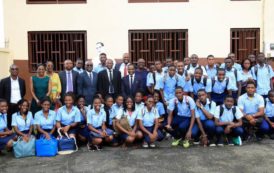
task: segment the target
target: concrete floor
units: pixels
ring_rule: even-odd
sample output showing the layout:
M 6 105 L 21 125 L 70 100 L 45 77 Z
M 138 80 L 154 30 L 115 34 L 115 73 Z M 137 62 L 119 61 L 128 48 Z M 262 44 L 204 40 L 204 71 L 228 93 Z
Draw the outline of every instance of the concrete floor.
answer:
M 211 173 L 217 173 L 221 172 L 228 173 L 274 173 L 274 141 L 267 139 L 259 143 L 245 144 L 240 147 L 232 146 L 203 148 L 205 147 L 196 146 L 186 149 L 179 147 L 174 148 L 170 147 L 170 141 L 163 141 L 157 149 L 137 149 L 131 148 L 125 149 L 108 147 L 101 151 L 94 152 L 86 150 L 86 147 L 81 147 L 79 151 L 70 155 L 62 156 L 60 155 L 53 158 L 44 158 L 34 157 L 19 159 L 15 159 L 11 153 L 8 153 L 4 156 L 0 156 L 0 173 L 68 173 L 72 172 L 79 173 L 102 172 L 116 173 L 140 173 L 144 172 L 151 173 L 161 173 L 173 172 L 180 173 L 184 172 Z

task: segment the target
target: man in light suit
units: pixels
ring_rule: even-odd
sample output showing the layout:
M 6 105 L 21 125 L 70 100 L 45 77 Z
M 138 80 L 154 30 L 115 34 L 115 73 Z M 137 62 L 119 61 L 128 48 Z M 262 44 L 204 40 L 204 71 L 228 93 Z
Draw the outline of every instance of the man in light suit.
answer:
M 135 73 L 135 68 L 133 64 L 130 64 L 128 67 L 128 75 L 122 78 L 122 94 L 125 99 L 128 96 L 134 97 L 136 92 L 138 91 L 142 91 L 143 82 L 141 76 Z
M 62 100 L 64 99 L 64 95 L 68 92 L 73 92 L 75 95 L 76 97 L 77 91 L 77 79 L 79 75 L 79 73 L 73 70 L 73 63 L 70 59 L 64 61 L 64 71 L 59 72 L 59 76 L 61 81 L 62 90 L 61 95 Z
M 93 72 L 92 73 L 93 68 L 93 64 L 91 60 L 87 60 L 85 63 L 85 71 L 84 71 L 80 74 L 78 79 L 77 82 L 77 91 L 78 95 L 82 95 L 85 96 L 86 104 L 88 105 L 92 104 L 93 98 L 95 94 L 97 91 L 97 73 Z

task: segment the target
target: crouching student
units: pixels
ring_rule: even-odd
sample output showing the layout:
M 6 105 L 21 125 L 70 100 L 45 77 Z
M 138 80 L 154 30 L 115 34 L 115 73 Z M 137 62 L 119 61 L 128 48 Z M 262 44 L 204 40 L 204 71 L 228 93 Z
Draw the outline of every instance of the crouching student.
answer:
M 163 102 L 161 100 L 161 96 L 159 91 L 155 91 L 153 95 L 154 100 L 155 102 L 155 106 L 158 112 L 160 117 L 159 120 L 159 128 L 162 129 L 163 129 L 163 128 L 167 123 L 167 117 L 166 110 L 165 110 Z
M 87 119 L 86 115 L 88 111 L 88 107 L 84 105 L 86 105 L 85 97 L 83 95 L 79 95 L 77 98 L 77 107 L 80 111 L 80 118 L 81 120 L 78 126 L 78 132 L 77 136 L 80 141 L 84 142 L 88 141 L 89 135 L 89 131 L 87 125 Z
M 226 96 L 226 97 L 223 105 L 217 106 L 216 110 L 214 114 L 216 127 L 217 145 L 218 146 L 223 146 L 224 144 L 224 140 L 223 136 L 226 136 L 227 141 L 228 145 L 234 145 L 232 139 L 234 137 L 237 144 L 240 145 L 242 144 L 241 139 L 241 137 L 244 133 L 242 126 L 242 119 L 243 115 L 240 109 L 236 106 L 234 106 L 234 99 L 231 95 Z
M 102 109 L 101 108 L 101 102 L 100 98 L 95 97 L 93 101 L 93 109 L 89 110 L 87 113 L 87 122 L 88 128 L 90 132 L 90 136 L 88 148 L 90 150 L 98 150 L 102 149 L 102 142 L 104 141 L 108 143 L 110 143 L 113 139 L 113 132 L 112 130 L 107 128 L 105 123 L 106 121 L 106 112 Z
M 164 137 L 161 131 L 158 129 L 159 125 L 158 118 L 159 118 L 159 114 L 156 108 L 155 107 L 155 103 L 153 97 L 149 96 L 148 97 L 146 101 L 146 106 L 138 111 L 138 115 L 137 117 L 140 130 L 142 131 L 144 136 L 144 140 L 142 146 L 145 148 L 151 147 L 152 148 L 156 147 L 155 142 L 157 140 L 159 141 L 163 139 Z
M 116 117 L 115 116 L 114 126 L 116 131 L 119 135 L 123 143 L 123 147 L 125 147 L 130 144 L 134 142 L 135 140 L 142 139 L 143 137 L 142 133 L 138 128 L 137 120 L 137 116 L 138 112 L 135 109 L 134 101 L 133 98 L 129 97 L 127 97 L 125 101 L 125 105 L 123 110 L 119 110 Z
M 6 100 L 0 99 L 0 154 L 2 149 L 3 150 L 5 148 L 9 151 L 10 151 L 13 145 L 13 141 L 17 140 L 16 139 L 16 135 L 13 132 L 12 130 L 8 129 L 7 124 L 7 117 L 8 105 Z
M 210 145 L 208 146 L 216 146 L 215 141 L 214 143 L 215 128 L 214 117 L 214 113 L 216 108 L 216 104 L 214 101 L 210 101 L 207 97 L 207 94 L 205 90 L 204 89 L 200 89 L 198 92 L 198 100 L 197 98 L 196 103 L 195 114 L 197 123 L 201 132 L 200 143 L 205 146 L 208 144 Z
M 19 100 L 17 104 L 18 104 L 19 111 L 13 114 L 12 117 L 12 127 L 13 127 L 15 132 L 17 135 L 22 137 L 24 141 L 28 142 L 33 132 L 33 118 L 32 114 L 29 110 L 29 104 L 28 100 L 22 99 L 20 100 Z
M 36 113 L 35 112 L 34 121 L 34 125 L 36 125 L 37 133 L 37 138 L 40 138 L 42 134 L 46 139 L 50 139 L 52 135 L 56 137 L 56 115 L 55 111 L 50 110 L 51 104 L 51 102 L 49 98 L 45 98 L 40 102 L 42 109 L 43 110 L 41 110 Z
M 270 139 L 274 139 L 274 90 L 270 90 L 268 94 L 268 98 L 266 99 L 265 114 L 265 120 L 267 121 L 263 121 L 262 124 L 261 129 L 263 133 L 269 135 Z
M 113 120 L 117 115 L 118 112 L 122 110 L 123 110 L 123 103 L 124 99 L 122 95 L 118 95 L 116 98 L 115 102 L 112 106 L 111 109 L 111 113 L 109 115 L 109 121 L 108 119 L 109 124 L 106 126 L 112 130 L 114 130 L 113 125 Z M 114 142 L 116 142 L 115 140 Z
M 58 109 L 58 111 L 56 117 L 56 125 L 57 129 L 60 129 L 62 133 L 66 133 L 72 138 L 76 138 L 76 136 L 78 124 L 81 120 L 80 116 L 80 112 L 78 108 L 75 106 L 74 105 L 74 96 L 72 92 L 68 92 L 64 97 L 64 101 L 65 105 Z
M 182 139 L 188 141 L 192 139 L 197 139 L 198 133 L 199 130 L 197 125 L 195 123 L 195 104 L 194 100 L 190 97 L 188 96 L 184 96 L 183 88 L 179 87 L 177 87 L 175 91 L 176 97 L 170 101 L 167 108 L 169 113 L 168 115 L 168 119 L 166 127 L 166 130 L 176 139 L 172 142 L 172 146 L 176 146 L 179 145 L 179 144 Z

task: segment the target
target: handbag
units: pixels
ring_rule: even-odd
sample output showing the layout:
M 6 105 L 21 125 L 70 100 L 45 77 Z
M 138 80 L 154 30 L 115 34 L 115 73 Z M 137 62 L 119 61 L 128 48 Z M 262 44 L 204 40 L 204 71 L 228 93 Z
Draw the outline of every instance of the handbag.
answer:
M 35 145 L 36 143 L 36 156 L 41 157 L 47 157 L 56 156 L 57 154 L 57 141 L 55 137 L 51 136 L 51 139 L 46 139 L 44 135 L 41 135 L 40 139 L 36 140 Z
M 17 141 L 13 142 L 14 157 L 15 156 L 17 158 L 29 157 L 30 156 L 35 156 L 35 137 L 31 135 L 28 142 L 24 141 L 22 137 L 20 136 Z
M 64 137 L 63 135 L 62 137 L 61 131 L 60 133 L 61 128 L 59 128 L 58 131 L 58 133 L 60 137 L 58 140 L 58 154 L 64 155 L 66 154 L 70 154 L 74 152 L 78 151 L 78 147 L 76 141 L 76 139 L 74 138 L 70 138 L 68 134 L 66 132 Z

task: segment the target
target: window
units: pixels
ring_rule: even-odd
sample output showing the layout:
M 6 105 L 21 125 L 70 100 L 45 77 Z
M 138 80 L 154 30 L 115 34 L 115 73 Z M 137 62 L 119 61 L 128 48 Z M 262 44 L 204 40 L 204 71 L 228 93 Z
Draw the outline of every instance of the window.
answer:
M 240 62 L 246 58 L 251 53 L 257 55 L 260 50 L 260 29 L 258 28 L 234 28 L 232 29 L 231 30 L 231 52 L 235 53 L 236 56 L 239 61 Z
M 27 4 L 63 4 L 78 3 L 86 3 L 87 0 L 27 0 L 27 2 L 26 0 Z
M 63 64 L 64 60 L 69 59 L 75 61 L 79 58 L 85 60 L 87 56 L 86 39 L 86 31 L 29 31 L 28 34 L 28 41 L 29 63 L 29 68 L 30 72 L 34 72 L 38 63 L 44 63 L 49 60 L 53 61 L 54 65 L 54 70 L 58 71 L 63 70 Z
M 128 0 L 129 3 L 147 3 L 162 2 L 187 2 L 190 0 Z
M 174 60 L 183 60 L 188 54 L 188 30 L 129 30 L 129 50 L 131 59 L 133 63 L 137 63 L 138 58 L 144 58 L 146 61 L 146 65 L 154 64 L 155 60 L 159 60 L 165 62 L 166 57 L 170 57 Z

